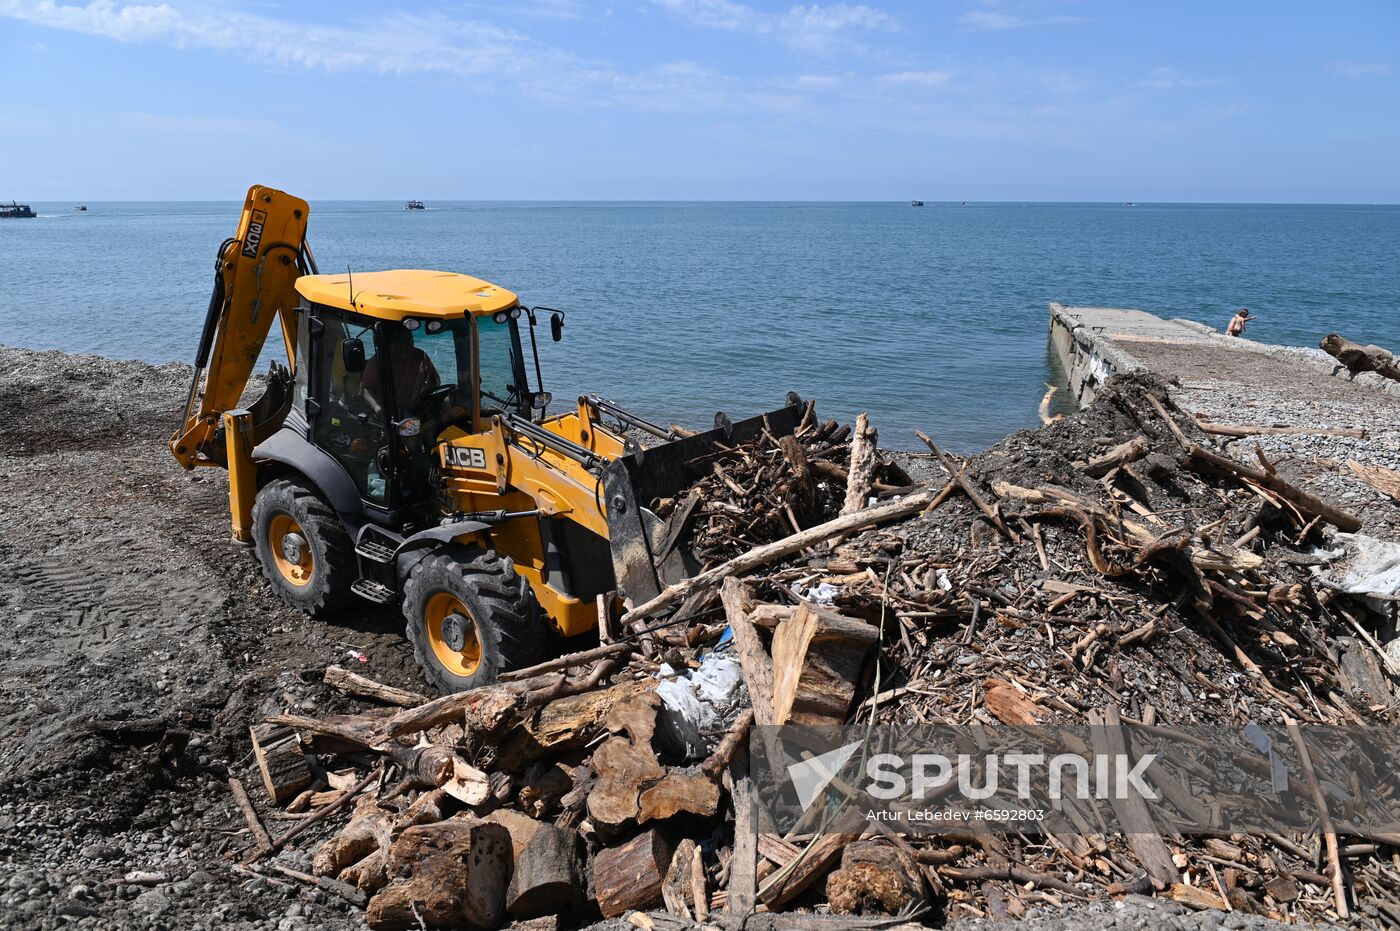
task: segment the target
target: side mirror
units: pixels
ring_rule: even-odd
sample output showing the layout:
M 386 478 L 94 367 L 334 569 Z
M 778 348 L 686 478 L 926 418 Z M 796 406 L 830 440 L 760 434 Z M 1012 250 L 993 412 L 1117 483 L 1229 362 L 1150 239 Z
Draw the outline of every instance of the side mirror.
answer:
M 562 339 L 562 334 L 564 323 L 564 317 L 560 312 L 555 312 L 551 314 L 550 325 L 551 335 L 554 342 L 560 342 Z
M 546 410 L 548 406 L 553 400 L 552 392 L 546 391 L 538 391 L 531 394 L 530 401 L 532 409 L 541 411 Z
M 342 342 L 341 352 L 344 368 L 348 374 L 358 374 L 364 371 L 366 364 L 365 348 L 362 340 L 355 337 L 349 337 Z

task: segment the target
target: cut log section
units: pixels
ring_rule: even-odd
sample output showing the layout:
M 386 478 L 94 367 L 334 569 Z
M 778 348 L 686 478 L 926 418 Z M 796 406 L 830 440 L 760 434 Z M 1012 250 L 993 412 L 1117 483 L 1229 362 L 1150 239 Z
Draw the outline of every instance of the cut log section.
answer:
M 510 834 L 502 826 L 471 818 L 454 818 L 442 822 L 408 828 L 392 845 L 387 863 L 392 882 L 374 896 L 369 905 L 365 921 L 376 931 L 407 931 L 421 927 L 495 929 L 503 923 L 511 860 Z
M 268 724 L 260 724 L 250 729 L 254 756 L 267 792 L 274 803 L 279 805 L 291 799 L 313 782 L 313 775 L 296 732 L 292 728 Z
M 506 900 L 507 911 L 514 917 L 525 919 L 549 915 L 573 915 L 582 911 L 586 901 L 583 863 L 578 835 L 572 831 L 550 826 L 541 826 L 516 861 Z
M 878 629 L 867 623 L 849 618 L 832 609 L 805 603 L 777 627 L 773 640 L 773 711 L 775 724 L 795 723 L 812 725 L 844 723 L 865 663 L 879 636 Z
M 602 849 L 595 855 L 593 867 L 597 903 L 605 918 L 617 917 L 631 910 L 644 910 L 661 904 L 663 886 L 675 848 L 660 829 L 655 829 L 644 832 L 621 846 Z

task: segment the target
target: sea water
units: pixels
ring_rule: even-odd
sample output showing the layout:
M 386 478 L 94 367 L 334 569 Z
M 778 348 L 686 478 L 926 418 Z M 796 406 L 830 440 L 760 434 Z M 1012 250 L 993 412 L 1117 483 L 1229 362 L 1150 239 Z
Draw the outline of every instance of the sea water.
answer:
M 707 427 L 717 409 L 738 417 L 779 406 L 788 389 L 817 400 L 820 415 L 847 419 L 868 410 L 886 447 L 917 448 L 913 431 L 921 428 L 952 450 L 973 451 L 1036 421 L 1036 405 L 1058 372 L 1047 346 L 1047 303 L 1131 307 L 1220 327 L 1242 305 L 1258 316 L 1247 336 L 1264 341 L 1314 346 L 1329 331 L 1400 351 L 1400 207 L 1384 206 L 1033 204 L 743 203 L 429 202 L 425 211 L 405 211 L 401 202 L 313 202 L 309 238 L 322 272 L 418 267 L 468 272 L 516 291 L 525 302 L 568 312 L 562 343 L 540 336 L 545 385 L 563 405 L 591 391 L 656 419 Z M 0 343 L 159 362 L 192 360 L 212 282 L 215 251 L 238 220 L 239 203 L 89 203 L 85 213 L 68 203 L 35 203 L 39 220 L 0 220 Z

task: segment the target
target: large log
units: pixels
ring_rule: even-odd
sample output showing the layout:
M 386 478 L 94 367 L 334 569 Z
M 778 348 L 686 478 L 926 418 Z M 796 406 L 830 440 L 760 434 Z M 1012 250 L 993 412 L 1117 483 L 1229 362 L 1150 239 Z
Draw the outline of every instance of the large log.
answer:
M 631 910 L 644 910 L 661 903 L 663 886 L 675 847 L 661 830 L 653 829 L 639 835 L 621 846 L 600 850 L 594 858 L 593 871 L 597 903 L 605 918 L 617 917 Z
M 1329 333 L 1318 343 L 1322 349 L 1337 359 L 1340 364 L 1348 369 L 1352 377 L 1363 372 L 1375 372 L 1387 378 L 1400 381 L 1400 368 L 1392 354 L 1378 346 L 1357 344 L 1335 333 Z
M 1149 449 L 1148 441 L 1140 435 L 1119 445 L 1096 457 L 1090 459 L 1079 468 L 1091 477 L 1102 477 L 1112 470 L 1135 461 L 1146 455 Z
M 703 571 L 692 577 L 669 586 L 654 598 L 627 611 L 619 622 L 625 626 L 658 613 L 696 590 L 714 585 L 730 576 L 740 576 L 835 537 L 904 518 L 941 504 L 954 486 L 950 484 L 936 492 L 930 490 L 922 491 L 882 505 L 839 517 L 772 543 L 763 545 Z
M 274 803 L 279 805 L 289 800 L 311 784 L 313 776 L 298 736 L 292 728 L 270 724 L 260 724 L 250 729 L 254 757 L 259 769 L 265 789 Z
M 864 664 L 879 638 L 879 629 L 865 622 L 848 618 L 832 609 L 805 603 L 777 627 L 773 639 L 772 658 L 775 677 L 773 692 L 774 724 L 838 725 L 844 723 Z
M 586 902 L 585 874 L 578 836 L 575 832 L 547 825 L 541 827 L 516 861 L 507 894 L 506 908 L 513 917 L 525 919 L 548 915 L 573 915 L 582 911 Z
M 390 849 L 388 860 L 391 883 L 375 895 L 369 904 L 365 921 L 376 931 L 405 931 L 422 927 L 488 929 L 492 931 L 502 925 L 511 864 L 510 834 L 502 826 L 475 819 L 458 817 L 434 824 L 415 826 L 404 831 Z
M 325 669 L 323 680 L 326 684 L 352 695 L 369 698 L 397 706 L 411 707 L 425 703 L 430 699 L 420 693 L 386 685 L 359 675 L 336 665 L 331 665 Z
M 857 418 L 851 442 L 846 494 L 840 514 L 844 516 L 856 513 L 865 508 L 879 464 L 877 446 L 877 431 L 870 424 L 866 413 L 860 413 Z

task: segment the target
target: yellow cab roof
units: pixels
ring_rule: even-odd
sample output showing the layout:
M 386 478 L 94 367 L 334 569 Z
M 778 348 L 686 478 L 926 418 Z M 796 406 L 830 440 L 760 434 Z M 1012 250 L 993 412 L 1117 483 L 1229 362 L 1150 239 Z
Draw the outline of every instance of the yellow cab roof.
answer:
M 311 302 L 378 318 L 398 321 L 410 317 L 460 318 L 467 314 L 486 315 L 515 306 L 519 300 L 515 293 L 475 277 L 451 272 L 401 269 L 347 274 L 304 275 L 295 282 L 300 295 Z

